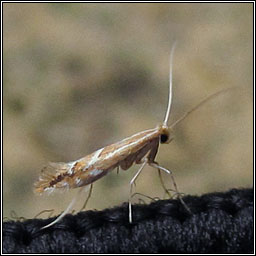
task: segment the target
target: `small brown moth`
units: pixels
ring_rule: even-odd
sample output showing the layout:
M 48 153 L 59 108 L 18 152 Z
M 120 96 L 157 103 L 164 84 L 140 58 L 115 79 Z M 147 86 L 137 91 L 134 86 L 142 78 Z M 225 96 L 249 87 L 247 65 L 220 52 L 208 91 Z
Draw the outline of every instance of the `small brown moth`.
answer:
M 174 178 L 171 171 L 159 165 L 155 160 L 156 155 L 159 147 L 159 143 L 163 144 L 167 144 L 171 142 L 173 138 L 173 128 L 192 112 L 199 108 L 203 104 L 224 91 L 222 90 L 209 96 L 183 115 L 170 126 L 168 126 L 168 120 L 170 115 L 172 99 L 172 64 L 174 48 L 174 45 L 171 50 L 170 59 L 169 94 L 167 109 L 163 123 L 155 128 L 143 131 L 129 137 L 118 142 L 102 148 L 78 160 L 66 163 L 51 163 L 43 169 L 38 181 L 35 184 L 35 192 L 40 194 L 44 192 L 50 192 L 64 188 L 68 189 L 82 187 L 90 187 L 89 195 L 86 201 L 87 202 L 91 194 L 93 182 L 101 178 L 114 169 L 121 167 L 121 169 L 126 170 L 130 168 L 134 164 L 142 164 L 130 182 L 129 213 L 129 222 L 132 223 L 132 206 L 131 202 L 132 196 L 132 189 L 135 182 L 141 172 L 146 165 L 153 167 L 159 171 L 163 171 L 167 173 L 171 176 L 175 191 L 179 194 Z M 51 223 L 43 227 L 44 228 L 52 226 L 67 214 L 75 202 L 76 198 L 74 198 L 65 211 Z M 179 197 L 181 201 L 188 211 L 189 211 L 188 207 L 186 206 L 181 197 Z

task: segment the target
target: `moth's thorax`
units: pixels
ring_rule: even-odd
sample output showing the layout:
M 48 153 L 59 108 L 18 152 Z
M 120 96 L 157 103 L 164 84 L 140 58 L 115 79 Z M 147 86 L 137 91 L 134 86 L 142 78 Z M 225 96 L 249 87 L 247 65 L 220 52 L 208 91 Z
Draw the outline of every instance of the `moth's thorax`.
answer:
M 172 134 L 172 130 L 167 126 L 163 125 L 159 125 L 161 126 L 158 126 L 158 128 L 160 135 L 159 140 L 160 138 L 160 143 L 162 144 L 166 144 L 170 143 L 173 138 Z

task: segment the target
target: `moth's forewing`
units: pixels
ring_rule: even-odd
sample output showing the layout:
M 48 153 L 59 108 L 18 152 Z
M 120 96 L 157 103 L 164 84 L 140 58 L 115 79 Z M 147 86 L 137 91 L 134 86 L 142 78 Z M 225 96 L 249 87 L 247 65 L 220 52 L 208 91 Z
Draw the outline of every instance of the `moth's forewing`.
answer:
M 155 128 L 137 133 L 119 142 L 110 145 L 96 151 L 76 161 L 65 163 L 52 163 L 43 170 L 41 175 L 35 185 L 35 192 L 41 193 L 45 191 L 52 191 L 59 188 L 75 188 L 90 184 L 105 175 L 110 171 L 119 166 L 125 170 L 129 168 L 133 163 L 133 162 L 141 159 L 152 147 L 152 141 L 155 142 L 159 136 L 159 129 Z

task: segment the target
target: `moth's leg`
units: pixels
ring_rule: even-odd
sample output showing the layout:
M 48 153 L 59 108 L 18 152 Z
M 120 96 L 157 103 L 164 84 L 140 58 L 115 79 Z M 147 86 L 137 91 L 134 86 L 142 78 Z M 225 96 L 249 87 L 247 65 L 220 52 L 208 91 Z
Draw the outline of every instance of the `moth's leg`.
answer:
M 172 196 L 169 191 L 165 185 L 161 174 L 161 170 L 159 168 L 158 170 L 158 174 L 160 181 L 161 184 L 165 192 L 169 197 L 170 198 L 172 198 Z
M 152 142 L 152 146 L 149 153 L 147 157 L 149 163 L 153 163 L 158 164 L 155 162 L 155 158 L 158 150 L 159 144 L 159 140 L 158 138 L 153 141 Z M 165 185 L 162 178 L 160 169 L 158 169 L 158 173 L 161 184 L 165 192 L 166 193 L 168 194 L 171 199 L 171 195 Z
M 149 163 L 153 163 L 155 162 L 155 158 L 158 151 L 159 143 L 159 139 L 158 138 L 154 139 L 151 143 L 151 147 L 149 153 L 147 157 Z
M 57 223 L 58 222 L 68 213 L 75 203 L 78 197 L 78 196 L 84 188 L 83 186 L 78 192 L 77 194 L 72 200 L 68 206 L 63 213 L 62 213 L 53 221 L 45 226 L 44 226 L 40 229 L 45 229 Z
M 181 193 L 178 190 L 177 185 L 175 181 L 174 177 L 172 173 L 173 172 L 161 166 L 156 163 L 147 163 L 151 166 L 157 169 L 157 170 L 161 170 L 169 174 L 171 177 L 175 190 L 178 195 L 179 199 L 187 211 L 191 213 L 191 211 L 180 196 Z
M 145 166 L 147 163 L 147 161 L 143 162 L 143 163 L 139 169 L 131 180 L 130 183 L 130 188 L 129 203 L 129 222 L 132 223 L 132 202 L 131 204 L 132 198 L 132 189 L 136 179 L 137 179 L 142 170 Z
M 83 203 L 83 207 L 79 210 L 81 211 L 85 209 L 88 202 L 91 196 L 93 187 L 93 184 L 88 185 L 90 186 L 88 195 L 84 204 Z
M 177 194 L 177 191 L 174 189 L 169 189 L 165 186 L 164 181 L 162 177 L 162 173 L 160 169 L 158 169 L 158 173 L 160 181 L 161 184 L 163 188 L 165 193 L 168 194 L 169 198 L 173 198 L 176 194 L 180 195 L 185 193 L 178 192 Z M 170 191 L 175 192 L 175 193 L 173 196 L 170 192 Z

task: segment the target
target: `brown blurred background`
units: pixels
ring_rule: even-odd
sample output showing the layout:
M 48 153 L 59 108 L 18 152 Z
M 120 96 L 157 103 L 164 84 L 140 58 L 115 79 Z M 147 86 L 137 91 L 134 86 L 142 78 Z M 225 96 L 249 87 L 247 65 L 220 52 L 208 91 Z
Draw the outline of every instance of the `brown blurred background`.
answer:
M 69 161 L 81 158 L 95 150 L 145 129 L 153 128 L 163 120 L 165 114 L 168 94 L 169 56 L 171 46 L 177 41 L 174 59 L 173 102 L 170 123 L 205 97 L 226 87 L 235 86 L 240 87 L 216 98 L 195 112 L 175 128 L 175 140 L 170 144 L 161 146 L 157 156 L 157 161 L 174 172 L 180 191 L 192 195 L 216 191 L 225 191 L 232 188 L 251 187 L 253 182 L 252 134 L 253 70 L 252 54 L 253 4 L 215 3 L 167 4 L 123 4 L 83 3 L 79 4 L 51 3 L 32 4 L 24 3 L 4 3 L 4 145 L 3 183 L 4 189 L 4 216 L 9 216 L 12 209 L 20 216 L 31 218 L 43 209 L 55 209 L 55 214 L 65 209 L 77 190 L 41 197 L 33 194 L 33 183 L 37 178 L 42 167 L 49 161 Z M 93 194 L 87 209 L 101 209 L 114 206 L 127 201 L 129 192 L 129 183 L 139 166 L 133 166 L 128 172 L 120 171 L 118 176 L 114 171 L 95 183 Z M 154 197 L 162 197 L 163 193 L 156 170 L 147 167 L 137 181 L 136 191 Z M 171 188 L 170 178 L 165 176 L 166 186 Z M 80 201 L 76 206 L 78 210 L 84 202 Z

